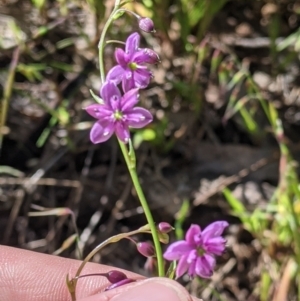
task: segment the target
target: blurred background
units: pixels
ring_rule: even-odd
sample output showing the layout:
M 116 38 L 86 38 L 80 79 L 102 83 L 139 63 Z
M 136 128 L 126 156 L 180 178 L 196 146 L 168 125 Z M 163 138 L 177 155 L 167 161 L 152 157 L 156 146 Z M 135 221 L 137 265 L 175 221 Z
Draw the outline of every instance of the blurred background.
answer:
M 216 220 L 226 220 L 231 224 L 226 233 L 228 250 L 218 261 L 218 266 L 211 280 L 181 279 L 188 290 L 205 300 L 277 300 L 300 300 L 300 184 L 298 180 L 300 152 L 300 2 L 285 0 L 140 0 L 129 2 L 125 7 L 142 16 L 153 18 L 156 30 L 154 34 L 142 33 L 141 46 L 151 48 L 159 53 L 162 63 L 152 68 L 154 78 L 148 89 L 141 91 L 141 105 L 151 110 L 155 121 L 146 128 L 132 133 L 133 143 L 137 153 L 139 175 L 156 221 L 165 221 L 176 225 L 170 240 L 180 239 L 191 223 L 197 223 L 203 227 Z M 89 141 L 89 131 L 94 121 L 82 109 L 93 102 L 89 90 L 99 93 L 100 84 L 97 47 L 102 28 L 114 5 L 114 0 L 0 0 L 0 226 L 0 242 L 3 244 L 66 257 L 79 258 L 76 249 L 76 230 L 84 255 L 102 241 L 115 234 L 136 229 L 146 223 L 115 137 L 104 144 L 94 145 Z M 150 276 L 150 268 L 128 240 L 108 247 L 94 257 L 94 261 L 112 265 Z M 110 27 L 107 39 L 124 41 L 129 34 L 139 30 L 136 18 L 125 14 Z M 108 71 L 114 64 L 114 45 L 108 44 L 105 50 L 105 67 Z M 142 240 L 151 238 L 146 236 L 136 238 Z

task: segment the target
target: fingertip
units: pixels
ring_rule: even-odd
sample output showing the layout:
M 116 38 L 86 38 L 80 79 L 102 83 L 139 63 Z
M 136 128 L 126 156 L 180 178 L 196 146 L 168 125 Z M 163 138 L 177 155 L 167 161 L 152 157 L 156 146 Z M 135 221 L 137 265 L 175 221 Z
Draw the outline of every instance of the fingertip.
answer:
M 127 285 L 118 288 L 118 289 L 102 293 L 79 300 L 77 301 L 203 301 L 191 296 L 184 287 L 177 282 L 166 278 L 151 278 L 143 280 Z

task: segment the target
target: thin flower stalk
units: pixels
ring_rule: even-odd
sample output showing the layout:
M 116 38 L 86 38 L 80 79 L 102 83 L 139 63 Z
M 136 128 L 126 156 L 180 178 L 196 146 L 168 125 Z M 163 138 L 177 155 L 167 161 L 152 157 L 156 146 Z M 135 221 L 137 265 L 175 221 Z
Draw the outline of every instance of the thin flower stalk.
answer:
M 156 227 L 152 214 L 140 184 L 135 166 L 132 166 L 130 158 L 128 154 L 128 150 L 126 146 L 123 142 L 119 140 L 119 144 L 126 162 L 130 175 L 136 191 L 139 199 L 142 206 L 152 235 L 154 246 L 156 251 L 158 270 L 158 276 L 163 277 L 165 276 L 164 265 L 163 255 L 158 233 Z
M 132 180 L 137 193 L 139 199 L 144 211 L 152 235 L 157 257 L 158 265 L 158 276 L 165 277 L 164 267 L 164 263 L 161 246 L 158 233 L 148 204 L 140 184 L 137 174 L 136 168 L 136 164 L 132 164 L 132 158 L 135 158 L 135 154 L 133 149 L 131 146 L 130 153 L 130 157 L 126 145 L 122 140 L 118 139 L 120 146 Z M 109 27 L 113 21 L 115 17 L 120 11 L 120 1 L 116 1 L 115 6 L 105 25 L 101 34 L 98 46 L 99 52 L 99 64 L 100 76 L 102 84 L 106 83 L 105 82 L 104 57 L 103 55 L 105 43 L 105 39 L 106 33 Z M 83 266 L 78 271 L 77 277 L 79 275 Z

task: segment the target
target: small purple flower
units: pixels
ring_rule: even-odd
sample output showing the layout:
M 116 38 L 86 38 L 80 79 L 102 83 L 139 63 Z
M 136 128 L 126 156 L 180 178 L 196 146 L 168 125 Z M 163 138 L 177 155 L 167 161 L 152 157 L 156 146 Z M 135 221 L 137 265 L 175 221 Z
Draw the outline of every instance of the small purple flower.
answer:
M 218 221 L 209 225 L 202 231 L 199 225 L 192 224 L 186 233 L 185 240 L 177 241 L 170 245 L 164 254 L 165 259 L 170 261 L 179 260 L 176 270 L 176 277 L 178 278 L 187 272 L 189 276 L 193 277 L 197 275 L 203 278 L 207 278 L 211 277 L 216 263 L 215 259 L 215 255 L 221 255 L 225 249 L 226 240 L 221 235 L 228 224 L 226 221 Z
M 159 58 L 156 52 L 150 49 L 146 48 L 139 48 L 140 39 L 140 35 L 137 33 L 132 33 L 127 39 L 125 47 L 125 51 L 119 47 L 115 51 L 115 57 L 118 64 L 109 71 L 107 75 L 107 80 L 113 81 L 116 85 L 122 82 L 122 86 L 124 93 L 134 88 L 138 88 L 142 89 L 148 86 L 152 77 L 152 74 L 147 68 L 144 64 L 146 63 L 150 64 L 154 64 L 159 62 Z
M 129 91 L 122 96 L 116 85 L 112 82 L 105 82 L 101 89 L 101 96 L 104 101 L 104 104 L 92 104 L 86 108 L 87 113 L 98 120 L 93 126 L 90 133 L 90 139 L 94 144 L 104 142 L 106 141 L 115 133 L 119 139 L 125 143 L 127 143 L 130 137 L 129 131 L 129 127 L 138 128 L 142 128 L 151 122 L 153 118 L 149 111 L 140 107 L 134 107 L 138 102 L 138 89 L 133 89 Z

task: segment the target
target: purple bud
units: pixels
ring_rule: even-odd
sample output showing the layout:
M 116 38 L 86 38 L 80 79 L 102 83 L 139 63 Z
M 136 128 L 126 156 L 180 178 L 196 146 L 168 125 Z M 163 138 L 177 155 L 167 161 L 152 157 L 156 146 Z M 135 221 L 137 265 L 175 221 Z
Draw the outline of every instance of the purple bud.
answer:
M 126 284 L 136 281 L 133 279 L 125 278 L 127 279 L 122 280 L 107 287 L 105 290 L 106 291 L 113 289 Z
M 137 249 L 143 256 L 147 257 L 151 257 L 155 255 L 155 250 L 152 244 L 147 242 L 140 242 L 136 244 L 137 248 Z
M 123 280 L 127 279 L 127 277 L 123 272 L 115 270 L 112 270 L 110 271 L 106 274 L 107 280 L 113 284 L 117 283 Z
M 172 231 L 174 229 L 169 223 L 165 222 L 161 222 L 160 224 L 159 222 L 157 229 L 158 227 L 158 230 L 162 233 L 168 233 Z
M 153 272 L 155 268 L 156 262 L 156 258 L 150 257 L 148 257 L 144 265 L 144 269 L 150 273 L 154 273 Z
M 155 32 L 154 25 L 153 21 L 149 18 L 147 17 L 143 17 L 139 19 L 139 28 L 144 31 L 148 33 L 153 32 L 151 33 Z
M 144 48 L 143 50 L 144 54 L 143 59 L 145 63 L 154 64 L 160 63 L 160 59 L 157 53 L 153 50 L 148 48 Z

